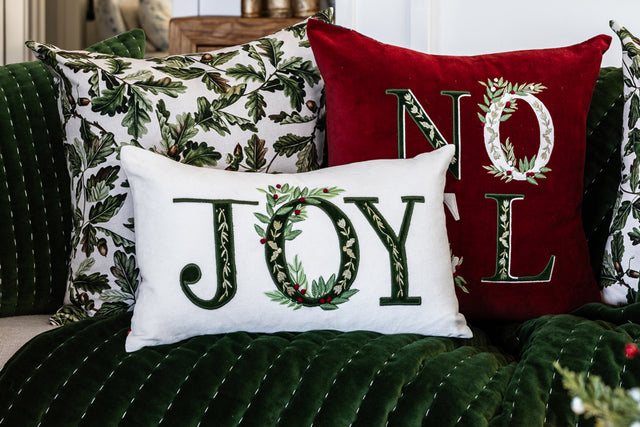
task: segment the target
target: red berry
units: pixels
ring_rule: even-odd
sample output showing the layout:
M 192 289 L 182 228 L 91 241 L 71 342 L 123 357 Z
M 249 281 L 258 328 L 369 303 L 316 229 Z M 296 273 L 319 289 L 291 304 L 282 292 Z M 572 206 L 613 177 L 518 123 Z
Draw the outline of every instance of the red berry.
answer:
M 276 188 L 280 189 L 282 187 L 280 186 L 282 185 L 278 184 L 277 183 Z
M 297 301 L 298 303 L 302 303 L 303 301 L 303 299 L 302 298 L 298 298 Z
M 266 242 L 266 240 L 267 239 L 264 238 L 260 239 L 260 243 L 263 244 L 267 243 Z
M 279 196 L 277 195 L 279 194 L 273 194 L 273 199 L 277 200 Z
M 323 193 L 327 193 L 330 191 L 326 188 L 324 188 L 323 191 Z
M 510 93 L 512 94 L 515 94 L 515 91 L 513 90 L 512 89 Z
M 298 209 L 294 211 L 295 216 L 296 215 L 300 215 L 301 211 Z
M 306 201 L 305 197 L 300 197 L 299 200 L 300 203 L 304 203 Z
M 300 286 L 299 284 L 295 284 L 294 287 L 295 290 L 298 290 Z
M 306 289 L 301 289 L 300 292 L 303 296 L 304 295 L 306 294 Z
M 628 359 L 632 359 L 639 355 L 640 354 L 640 350 L 638 346 L 634 343 L 628 343 L 625 347 L 624 352 L 625 350 L 625 355 Z
M 509 102 L 508 100 L 505 105 L 507 107 L 505 108 L 510 108 L 511 104 L 510 100 Z
M 321 298 L 319 302 L 321 303 L 319 304 L 325 304 L 325 302 L 326 302 L 324 298 Z
M 332 298 L 331 297 L 327 297 L 326 300 L 327 304 L 328 303 L 332 301 Z
M 507 176 L 511 176 L 512 175 L 512 171 L 511 170 L 507 170 L 506 173 Z

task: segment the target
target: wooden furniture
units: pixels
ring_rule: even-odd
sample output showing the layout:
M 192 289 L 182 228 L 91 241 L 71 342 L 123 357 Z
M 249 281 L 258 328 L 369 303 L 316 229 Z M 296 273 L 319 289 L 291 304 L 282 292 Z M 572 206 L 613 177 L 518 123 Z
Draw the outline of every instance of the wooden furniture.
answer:
M 189 17 L 172 18 L 170 22 L 169 37 L 169 54 L 204 52 L 245 43 L 273 33 L 281 29 L 295 24 L 302 21 L 298 18 L 248 18 L 224 16 L 197 16 Z

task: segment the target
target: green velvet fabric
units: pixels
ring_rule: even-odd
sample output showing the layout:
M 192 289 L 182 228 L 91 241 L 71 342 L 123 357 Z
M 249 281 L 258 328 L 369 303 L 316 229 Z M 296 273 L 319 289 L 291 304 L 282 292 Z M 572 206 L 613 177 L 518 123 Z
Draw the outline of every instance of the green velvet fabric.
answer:
M 66 285 L 71 224 L 70 186 L 64 153 L 61 122 L 58 110 L 58 94 L 49 71 L 38 61 L 0 66 L 0 213 L 0 312 L 0 317 L 23 314 L 52 313 L 62 304 Z M 143 57 L 145 38 L 142 30 L 134 30 L 89 47 L 95 51 L 137 57 Z
M 592 268 L 597 278 L 599 278 L 604 250 L 610 227 L 613 208 L 617 195 L 617 190 L 621 177 L 621 164 L 620 147 L 622 139 L 622 113 L 624 101 L 622 91 L 622 72 L 620 68 L 602 68 L 596 84 L 587 120 L 587 138 L 584 180 L 584 191 L 582 215 L 584 229 L 588 241 Z
M 570 315 L 547 316 L 515 326 L 502 326 L 490 332 L 474 327 L 475 338 L 467 340 L 405 334 L 388 336 L 370 332 L 313 331 L 304 333 L 251 334 L 242 332 L 195 337 L 175 344 L 143 349 L 133 353 L 124 353 L 124 342 L 130 322 L 130 314 L 81 321 L 38 336 L 19 351 L 0 373 L 0 425 L 123 425 L 310 426 L 401 426 L 434 425 L 438 426 L 593 425 L 571 412 L 570 399 L 553 367 L 554 360 L 570 369 L 600 375 L 609 385 L 628 387 L 640 386 L 640 360 L 625 359 L 623 349 L 626 343 L 640 340 L 640 326 L 636 322 L 640 315 L 640 304 L 614 309 L 593 303 Z

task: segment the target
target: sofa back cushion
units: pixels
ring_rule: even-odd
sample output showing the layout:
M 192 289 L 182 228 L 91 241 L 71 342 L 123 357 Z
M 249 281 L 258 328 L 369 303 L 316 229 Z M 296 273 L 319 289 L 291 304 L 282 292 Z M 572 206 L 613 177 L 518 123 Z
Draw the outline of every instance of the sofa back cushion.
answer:
M 49 70 L 39 61 L 0 66 L 0 133 L 2 140 L 0 148 L 0 265 L 0 317 L 53 312 L 62 303 L 68 271 L 68 259 L 72 216 L 69 190 L 70 186 L 62 142 L 62 130 L 58 107 L 58 93 Z M 89 50 L 104 53 L 113 53 L 139 58 L 144 55 L 145 36 L 141 30 L 134 30 L 90 46 Z

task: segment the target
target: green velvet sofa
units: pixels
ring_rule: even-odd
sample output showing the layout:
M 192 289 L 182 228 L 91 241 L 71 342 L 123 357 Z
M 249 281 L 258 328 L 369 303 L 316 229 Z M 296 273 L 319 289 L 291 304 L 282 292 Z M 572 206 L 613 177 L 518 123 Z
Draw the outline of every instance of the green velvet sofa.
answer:
M 56 95 L 50 74 L 38 61 L 0 67 L 0 260 L 0 354 L 9 359 L 0 372 L 0 425 L 15 426 L 46 425 L 222 425 L 288 426 L 537 425 L 594 425 L 594 420 L 579 416 L 571 410 L 571 399 L 553 362 L 575 371 L 600 376 L 608 386 L 640 387 L 640 359 L 625 358 L 624 345 L 640 340 L 640 303 L 620 308 L 591 303 L 569 314 L 551 315 L 520 323 L 470 322 L 475 337 L 466 339 L 421 336 L 413 334 L 389 335 L 363 331 L 350 332 L 322 331 L 263 334 L 241 332 L 196 337 L 173 344 L 146 348 L 129 354 L 123 348 L 131 317 L 130 313 L 88 319 L 53 329 L 46 319 L 61 305 L 65 290 L 72 212 Z M 623 101 L 620 69 L 606 68 L 601 71 L 589 116 L 583 219 L 594 268 L 598 274 L 620 172 L 619 150 Z M 122 54 L 143 55 L 132 47 L 116 43 L 109 47 Z

